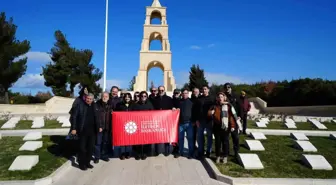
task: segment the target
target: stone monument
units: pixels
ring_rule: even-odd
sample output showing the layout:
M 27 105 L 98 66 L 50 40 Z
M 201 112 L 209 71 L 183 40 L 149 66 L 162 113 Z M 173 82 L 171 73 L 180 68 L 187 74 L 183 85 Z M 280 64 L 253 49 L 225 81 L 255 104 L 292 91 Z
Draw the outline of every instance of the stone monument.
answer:
M 140 55 L 140 64 L 137 76 L 135 82 L 134 86 L 134 91 L 139 91 L 148 90 L 148 72 L 151 68 L 155 67 L 159 67 L 163 72 L 163 78 L 165 89 L 169 92 L 173 91 L 176 87 L 175 81 L 172 70 L 172 61 L 171 63 L 172 56 L 168 35 L 168 26 L 166 16 L 166 7 L 162 7 L 159 0 L 154 0 L 151 6 L 146 7 L 146 17 L 144 27 L 144 32 L 141 46 Z M 161 50 L 150 50 L 150 45 L 153 40 L 161 40 Z M 151 20 L 155 18 L 159 18 L 161 20 L 161 24 L 151 24 Z

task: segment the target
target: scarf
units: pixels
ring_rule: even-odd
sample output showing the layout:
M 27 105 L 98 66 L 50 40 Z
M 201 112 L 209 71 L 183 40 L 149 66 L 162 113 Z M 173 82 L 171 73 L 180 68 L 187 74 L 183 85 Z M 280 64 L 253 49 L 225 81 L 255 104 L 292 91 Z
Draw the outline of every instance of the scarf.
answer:
M 229 104 L 231 108 L 231 111 L 238 126 L 239 130 L 241 130 L 241 126 L 242 128 L 240 121 L 238 121 L 238 117 L 236 113 L 235 108 L 231 105 L 233 104 L 228 103 L 221 105 L 221 128 L 225 130 L 227 130 L 229 126 L 229 116 L 228 109 L 229 105 L 228 107 Z

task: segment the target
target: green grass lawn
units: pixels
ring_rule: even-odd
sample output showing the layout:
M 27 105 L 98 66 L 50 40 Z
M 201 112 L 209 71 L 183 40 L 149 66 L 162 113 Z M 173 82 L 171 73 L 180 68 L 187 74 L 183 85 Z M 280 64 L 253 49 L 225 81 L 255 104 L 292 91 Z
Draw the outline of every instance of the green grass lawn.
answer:
M 48 176 L 68 160 L 66 158 L 59 155 L 60 148 L 58 144 L 65 140 L 65 136 L 48 136 L 42 138 L 43 143 L 43 147 L 37 150 L 32 152 L 28 151 L 19 151 L 19 149 L 24 142 L 22 137 L 3 137 L 0 141 L 0 181 L 9 180 L 30 180 L 42 178 Z M 7 171 L 11 164 L 18 155 L 39 155 L 39 163 L 29 171 Z
M 287 128 L 285 124 L 283 122 L 275 121 L 270 121 L 266 128 L 261 128 L 257 127 L 256 122 L 252 120 L 248 120 L 247 124 L 247 128 L 256 129 L 277 129 L 294 130 L 319 130 L 321 129 L 317 129 L 312 123 L 308 122 L 296 122 L 297 129 L 291 129 Z M 336 123 L 328 122 L 321 122 L 329 129 L 327 130 L 335 131 L 336 129 Z
M 264 170 L 246 170 L 240 165 L 234 162 L 233 157 L 229 157 L 229 162 L 226 164 L 216 164 L 221 173 L 234 177 L 252 177 L 275 178 L 336 178 L 336 157 L 335 153 L 336 149 L 336 142 L 326 137 L 309 137 L 310 141 L 318 150 L 317 154 L 323 155 L 332 166 L 334 170 L 332 171 L 314 171 L 305 166 L 301 161 L 303 152 L 293 147 L 295 141 L 287 136 L 267 136 L 267 140 L 263 140 L 261 141 L 266 150 L 260 152 L 250 151 L 244 146 L 245 139 L 248 139 L 248 136 L 240 136 L 240 141 L 241 145 L 240 149 L 240 153 L 257 153 L 264 166 Z M 232 151 L 232 142 L 230 145 Z
M 34 129 L 32 128 L 31 128 L 33 121 L 29 120 L 20 120 L 14 129 L 17 130 L 30 129 Z M 45 126 L 40 129 L 46 129 L 50 128 L 48 129 L 57 128 L 62 128 L 61 125 L 63 125 L 56 120 L 49 120 L 45 121 Z M 35 128 L 38 129 L 40 128 Z

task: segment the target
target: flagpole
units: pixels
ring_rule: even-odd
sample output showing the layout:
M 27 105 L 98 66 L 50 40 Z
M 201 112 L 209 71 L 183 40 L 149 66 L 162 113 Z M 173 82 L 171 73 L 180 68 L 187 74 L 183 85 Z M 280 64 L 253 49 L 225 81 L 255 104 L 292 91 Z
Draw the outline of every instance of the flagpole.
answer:
M 106 17 L 105 24 L 105 39 L 104 54 L 104 65 L 103 80 L 103 91 L 107 90 L 106 89 L 106 70 L 107 66 L 106 68 L 107 62 L 107 42 L 108 26 L 108 0 L 106 0 L 106 15 L 105 19 Z

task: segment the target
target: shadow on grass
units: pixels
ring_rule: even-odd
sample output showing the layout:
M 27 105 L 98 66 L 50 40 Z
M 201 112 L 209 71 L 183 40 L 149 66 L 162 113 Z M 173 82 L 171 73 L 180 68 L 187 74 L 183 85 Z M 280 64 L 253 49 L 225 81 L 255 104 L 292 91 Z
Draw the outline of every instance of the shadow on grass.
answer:
M 74 157 L 76 154 L 78 150 L 78 141 L 72 140 L 67 140 L 66 141 L 65 136 L 50 136 L 50 142 L 51 140 L 54 144 L 50 146 L 47 148 L 48 152 L 49 152 L 55 156 L 64 158 L 71 161 L 72 162 L 72 166 L 77 168 L 79 167 Z

